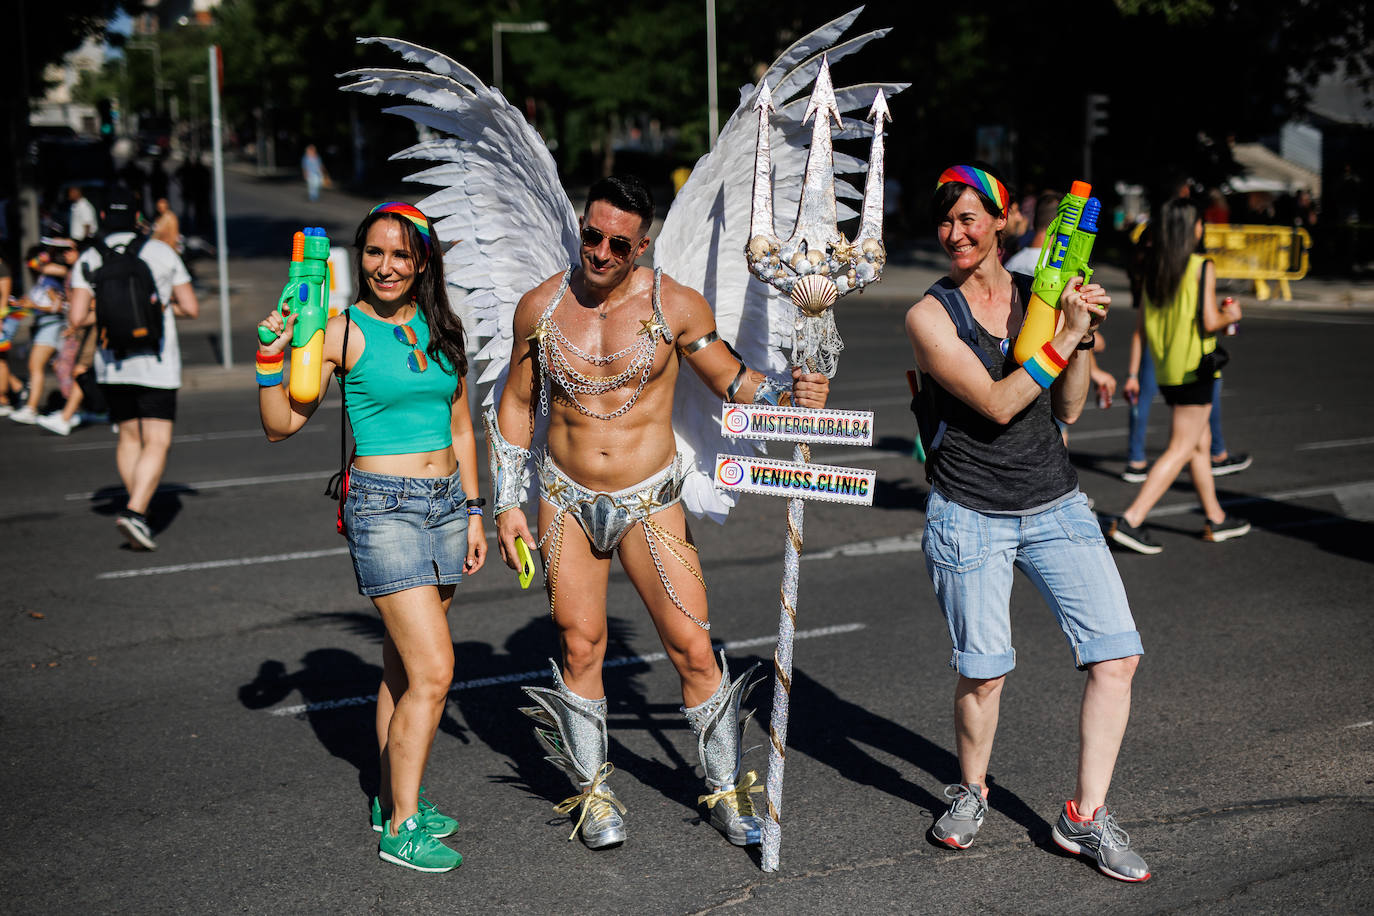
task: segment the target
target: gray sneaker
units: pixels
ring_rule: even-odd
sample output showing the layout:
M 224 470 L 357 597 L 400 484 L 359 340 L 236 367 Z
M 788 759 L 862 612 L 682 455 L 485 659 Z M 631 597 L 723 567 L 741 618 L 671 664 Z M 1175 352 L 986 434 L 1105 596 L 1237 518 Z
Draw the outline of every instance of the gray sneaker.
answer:
M 947 786 L 944 795 L 953 800 L 950 809 L 935 822 L 931 829 L 931 834 L 937 841 L 956 849 L 967 849 L 972 843 L 983 821 L 988 808 L 983 787 L 978 784 L 958 784 Z
M 1111 877 L 1128 882 L 1142 882 L 1149 879 L 1151 874 L 1145 861 L 1129 848 L 1129 835 L 1118 824 L 1105 805 L 1099 807 L 1090 821 L 1078 822 L 1068 817 L 1067 804 L 1061 811 L 1058 822 L 1051 832 L 1054 842 L 1067 852 L 1093 856 L 1101 872 Z

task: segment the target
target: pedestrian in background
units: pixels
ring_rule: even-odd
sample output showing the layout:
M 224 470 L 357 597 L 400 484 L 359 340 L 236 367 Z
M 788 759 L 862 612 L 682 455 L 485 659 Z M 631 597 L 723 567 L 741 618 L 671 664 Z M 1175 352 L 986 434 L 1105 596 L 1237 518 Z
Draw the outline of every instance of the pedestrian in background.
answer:
M 301 161 L 302 174 L 306 184 L 308 199 L 313 202 L 318 200 L 321 189 L 328 184 L 329 178 L 315 144 L 308 144 L 305 148 Z
M 1136 499 L 1109 527 L 1109 536 L 1117 543 L 1143 554 L 1157 554 L 1163 549 L 1144 528 L 1145 517 L 1187 465 L 1207 519 L 1202 537 L 1210 541 L 1221 541 L 1247 534 L 1251 524 L 1225 514 L 1216 497 L 1210 448 L 1211 436 L 1209 421 L 1218 373 L 1200 360 L 1215 349 L 1215 333 L 1241 318 L 1241 308 L 1232 300 L 1219 309 L 1216 299 L 1214 266 L 1196 251 L 1204 229 L 1201 214 L 1189 199 L 1173 199 L 1163 205 L 1144 264 L 1143 281 L 1144 300 L 1138 315 L 1127 386 L 1133 385 L 1142 340 L 1147 345 L 1161 393 L 1172 410 L 1170 445 L 1150 469 Z
M 77 256 L 76 245 L 72 240 L 45 238 L 28 252 L 27 265 L 31 275 L 30 285 L 21 306 L 33 313 L 32 337 L 28 359 L 27 402 L 9 416 L 11 421 L 31 425 L 37 423 L 41 417 L 48 365 L 61 346 L 68 304 L 66 281 Z
M 259 413 L 269 441 L 282 441 L 305 426 L 327 393 L 328 376 L 337 369 L 356 448 L 347 476 L 342 519 L 360 593 L 372 599 L 384 626 L 382 681 L 377 694 L 376 727 L 380 761 L 380 792 L 372 800 L 371 827 L 380 833 L 378 856 L 385 861 L 424 872 L 447 872 L 461 864 L 462 856 L 438 840 L 457 831 L 457 821 L 439 812 L 424 794 L 423 775 L 453 678 L 453 646 L 447 616 L 457 584 L 483 567 L 486 551 L 470 401 L 464 331 L 446 296 L 440 239 L 423 213 L 407 203 L 389 202 L 372 209 L 355 233 L 357 287 L 362 298 L 326 325 L 319 397 L 311 404 L 291 400 L 280 369 L 296 318 L 272 312 L 258 325 L 276 336 L 271 344 L 258 344 Z
M 21 395 L 22 385 L 10 372 L 8 360 L 13 341 L 19 330 L 21 311 L 17 300 L 12 300 L 13 286 L 13 277 L 8 264 L 0 257 L 0 311 L 3 315 L 0 319 L 0 399 L 0 417 L 11 415 L 24 399 Z
M 175 212 L 171 209 L 169 201 L 164 195 L 156 199 L 155 206 L 155 217 L 150 233 L 150 237 L 160 241 L 172 248 L 180 254 L 183 249 L 179 221 Z
M 73 185 L 68 190 L 68 199 L 70 203 L 68 225 L 68 237 L 79 243 L 94 238 L 98 230 L 98 216 L 94 205 L 84 196 L 84 192 L 79 186 Z
M 954 850 L 971 846 L 988 810 L 988 767 L 998 722 L 1002 688 L 1015 663 L 1009 607 L 1014 569 L 1021 569 L 1045 598 L 1068 640 L 1076 667 L 1088 672 L 1079 715 L 1077 777 L 1073 795 L 1061 808 L 1051 836 L 1062 849 L 1092 856 L 1103 873 L 1124 881 L 1145 881 L 1151 874 L 1106 806 L 1107 793 L 1129 715 L 1132 681 L 1143 649 L 1117 568 L 1077 479 L 1055 420 L 1071 423 L 1080 415 L 1089 387 L 1089 353 L 1110 301 L 1102 287 L 1072 279 L 1060 298 L 1064 324 L 1033 358 L 1020 367 L 1004 347 L 1022 325 L 1030 291 L 998 262 L 998 233 L 1006 229 L 1007 188 L 986 167 L 962 164 L 942 173 L 932 201 L 931 219 L 951 270 L 906 315 L 906 329 L 921 376 L 922 428 L 943 423 L 943 435 L 925 464 L 931 485 L 923 542 L 927 570 L 953 643 L 950 665 L 958 672 L 955 693 L 955 739 L 961 782 L 945 789 L 953 804 L 931 827 L 932 838 Z M 972 328 L 974 341 L 960 336 L 960 326 Z
M 177 253 L 163 243 L 149 239 L 142 246 L 137 256 L 149 266 L 163 307 L 162 335 L 157 348 L 116 352 L 99 344 L 94 354 L 94 370 L 113 423 L 118 424 L 117 469 L 128 494 L 127 503 L 116 519 L 117 527 L 135 549 L 155 550 L 157 545 L 146 513 L 164 472 L 176 415 L 177 391 L 181 384 L 181 359 L 175 317 L 196 318 L 200 308 L 185 267 Z M 138 213 L 136 196 L 124 189 L 114 190 L 103 214 L 104 246 L 122 251 L 135 240 Z M 84 328 L 94 299 L 94 279 L 104 261 L 98 246 L 92 246 L 82 254 L 73 277 L 68 323 L 74 329 Z
M 1142 336 L 1133 335 L 1128 356 L 1128 375 L 1121 388 L 1129 404 L 1126 466 L 1121 475 L 1122 480 L 1129 483 L 1142 483 L 1150 470 L 1146 452 L 1146 437 L 1149 417 L 1154 399 L 1159 392 L 1153 359 L 1144 346 Z M 1230 453 L 1223 433 L 1222 410 L 1222 377 L 1218 375 L 1213 385 L 1212 409 L 1209 421 L 1210 435 L 1211 472 L 1213 476 L 1223 476 L 1243 471 L 1250 467 L 1253 458 L 1247 453 Z M 1133 247 L 1128 272 L 1131 283 L 1132 308 L 1139 310 L 1143 301 L 1146 270 L 1145 265 L 1153 246 L 1154 235 L 1150 221 L 1136 227 L 1132 234 Z M 1190 199 L 1189 182 L 1183 181 L 1177 188 L 1177 199 Z M 1201 250 L 1201 239 L 1196 250 Z

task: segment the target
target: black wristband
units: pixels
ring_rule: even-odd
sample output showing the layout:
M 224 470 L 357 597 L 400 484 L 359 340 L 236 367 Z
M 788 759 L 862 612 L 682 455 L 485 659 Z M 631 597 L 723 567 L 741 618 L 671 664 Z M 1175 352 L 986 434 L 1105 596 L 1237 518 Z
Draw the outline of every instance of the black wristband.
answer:
M 466 508 L 483 508 L 486 504 L 486 499 L 479 497 L 466 500 L 465 504 Z
M 1075 348 L 1077 350 L 1090 350 L 1096 345 L 1095 330 L 1089 340 L 1085 341 L 1080 341 Z

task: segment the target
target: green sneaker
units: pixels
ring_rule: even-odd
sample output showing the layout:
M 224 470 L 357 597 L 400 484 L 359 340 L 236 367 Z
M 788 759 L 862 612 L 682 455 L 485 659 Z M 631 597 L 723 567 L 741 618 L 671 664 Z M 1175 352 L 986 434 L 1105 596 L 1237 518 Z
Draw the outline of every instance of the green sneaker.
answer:
M 456 820 L 439 812 L 434 804 L 425 797 L 425 789 L 422 785 L 419 791 L 419 805 L 418 820 L 425 832 L 436 838 L 445 838 L 457 832 L 459 824 Z M 373 796 L 371 810 L 371 825 L 374 832 L 382 832 L 386 818 L 381 806 L 379 798 Z
M 400 825 L 396 837 L 390 834 L 390 820 L 384 824 L 379 843 L 379 858 L 400 866 L 427 873 L 443 873 L 453 870 L 462 863 L 462 855 L 448 847 L 422 829 L 416 817 L 412 816 Z

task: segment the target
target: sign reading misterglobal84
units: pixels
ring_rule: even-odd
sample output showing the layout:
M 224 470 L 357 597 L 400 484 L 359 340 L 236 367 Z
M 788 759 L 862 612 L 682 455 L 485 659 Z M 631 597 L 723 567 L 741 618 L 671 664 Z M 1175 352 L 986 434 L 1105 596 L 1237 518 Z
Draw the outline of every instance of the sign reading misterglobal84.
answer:
M 795 497 L 860 505 L 872 505 L 876 478 L 876 471 L 833 466 L 807 464 L 764 458 L 717 454 L 714 486 L 723 489 L 787 497 Z
M 863 446 L 872 446 L 873 412 L 807 408 L 761 404 L 733 404 L 725 401 L 722 406 L 722 431 L 727 437 L 753 439 Z

